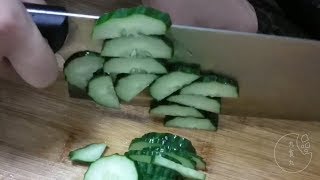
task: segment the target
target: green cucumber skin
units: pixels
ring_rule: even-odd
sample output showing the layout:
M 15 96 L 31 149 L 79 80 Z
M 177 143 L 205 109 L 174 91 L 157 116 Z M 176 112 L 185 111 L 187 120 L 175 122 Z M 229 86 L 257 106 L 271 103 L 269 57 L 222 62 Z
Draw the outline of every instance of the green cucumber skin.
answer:
M 126 8 L 120 9 L 111 13 L 104 14 L 104 15 L 97 20 L 96 25 L 99 25 L 104 23 L 110 19 L 115 18 L 124 18 L 132 15 L 139 14 L 148 16 L 153 18 L 162 20 L 166 25 L 169 28 L 172 24 L 171 19 L 169 14 L 165 13 L 153 8 L 142 6 L 137 6 L 139 7 L 130 8 Z
M 88 96 L 87 91 L 77 87 L 78 86 L 73 85 L 69 83 L 68 84 L 68 91 L 69 97 L 74 98 L 89 100 L 90 100 L 92 99 Z
M 101 52 L 101 56 L 105 57 L 124 58 L 146 58 L 167 59 L 171 59 L 174 54 L 173 44 L 170 40 L 165 37 L 159 36 L 146 36 L 142 35 L 138 36 L 121 37 L 105 41 Z
M 175 143 L 178 145 L 179 149 L 184 149 L 194 153 L 196 153 L 196 151 L 191 141 L 185 138 L 174 134 L 168 133 L 162 133 L 152 132 L 150 133 L 144 134 L 141 138 L 141 139 L 145 139 L 146 141 L 157 142 L 155 141 L 161 142 L 165 144 L 171 144 Z
M 223 74 L 219 74 L 212 72 L 202 72 L 203 77 L 199 79 L 199 82 L 210 82 L 215 81 L 223 84 L 227 84 L 237 87 L 239 87 L 238 82 L 234 79 L 228 76 Z
M 159 10 L 148 7 L 143 6 L 140 6 L 132 8 L 127 8 L 119 9 L 110 13 L 107 13 L 100 17 L 96 22 L 96 24 L 93 31 L 93 39 L 106 39 L 120 37 L 124 35 L 137 35 L 140 33 L 147 35 L 161 35 L 165 34 L 167 30 L 171 27 L 172 24 L 171 19 L 169 14 L 159 11 Z M 139 15 L 140 15 L 148 17 L 159 21 L 163 23 L 165 27 L 164 28 L 164 29 L 157 32 L 152 32 L 152 33 L 144 31 L 142 27 L 141 27 L 144 32 L 132 32 L 128 34 L 122 34 L 122 32 L 117 33 L 119 34 L 108 35 L 106 34 L 102 36 L 97 35 L 99 30 L 99 27 L 105 24 L 106 23 L 111 22 L 108 20 L 120 20 L 126 18 L 128 18 Z
M 196 153 L 196 151 L 193 145 L 192 146 L 192 142 L 187 139 L 173 134 L 167 133 L 162 133 L 152 132 L 144 135 L 140 138 L 133 139 L 129 147 L 129 150 L 136 150 L 140 150 L 146 147 L 155 146 L 167 146 L 173 149 L 180 150 L 184 150 L 192 153 Z M 140 142 L 145 142 L 145 143 L 144 147 L 137 149 L 136 149 L 135 144 Z
M 108 148 L 109 147 L 105 144 L 90 144 L 88 145 L 83 147 L 72 151 L 69 154 L 69 159 L 73 161 L 73 162 L 82 163 L 86 164 L 91 163 L 95 161 L 101 157 L 105 152 Z M 96 149 L 97 148 L 102 148 L 104 149 L 99 156 L 99 158 L 97 155 L 97 158 L 90 160 L 83 160 L 86 158 L 82 158 L 76 157 L 78 152 L 78 154 L 80 153 L 84 153 L 80 151 L 83 151 L 90 150 L 91 147 L 92 149 L 94 145 Z
M 177 71 L 191 74 L 200 75 L 201 73 L 201 69 L 199 64 L 192 63 L 178 62 L 174 62 L 172 63 L 168 63 L 167 66 L 168 71 L 171 72 Z

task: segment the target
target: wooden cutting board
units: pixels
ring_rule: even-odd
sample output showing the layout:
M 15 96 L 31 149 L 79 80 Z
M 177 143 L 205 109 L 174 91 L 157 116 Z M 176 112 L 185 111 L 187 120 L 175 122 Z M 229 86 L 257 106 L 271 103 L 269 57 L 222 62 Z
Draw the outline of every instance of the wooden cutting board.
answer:
M 192 141 L 200 155 L 204 157 L 208 165 L 207 176 L 209 180 L 231 179 L 254 180 L 265 179 L 316 180 L 320 179 L 320 165 L 319 161 L 320 151 L 320 122 L 254 118 L 231 116 L 221 116 L 219 130 L 215 132 L 164 128 L 160 120 L 154 120 L 148 116 L 148 107 L 125 105 L 119 111 L 100 107 L 89 101 L 69 98 L 67 91 L 67 86 L 61 74 L 57 82 L 51 87 L 45 90 L 35 90 L 17 79 L 11 80 L 0 80 L 0 179 L 39 180 L 48 179 L 71 180 L 82 179 L 87 167 L 73 164 L 68 160 L 68 153 L 72 150 L 91 143 L 104 142 L 108 144 L 110 148 L 105 154 L 125 153 L 131 140 L 148 132 L 170 132 L 186 137 Z M 289 173 L 282 170 L 277 164 L 274 157 L 274 153 L 281 167 L 296 171 L 303 168 L 309 155 L 304 156 L 295 148 L 294 161 L 295 165 L 291 168 L 288 164 L 288 136 L 284 136 L 289 133 L 308 134 L 312 154 L 312 158 L 307 168 L 298 173 Z M 86 39 L 68 37 L 73 41 L 65 42 L 68 47 L 61 52 L 62 57 L 66 57 L 75 51 L 88 49 L 97 50 L 99 43 L 86 41 Z M 77 5 L 86 7 L 88 1 L 82 0 Z M 79 37 L 86 31 L 77 31 L 78 33 L 69 36 Z M 68 6 L 72 0 L 66 1 L 56 1 Z M 77 29 L 81 25 L 73 24 L 73 28 Z M 85 40 L 86 44 L 80 42 Z
M 164 128 L 161 121 L 151 119 L 148 114 L 148 108 L 144 107 L 125 105 L 119 111 L 100 107 L 89 101 L 69 98 L 66 88 L 66 84 L 61 75 L 56 84 L 48 89 L 44 90 L 34 89 L 23 83 L 3 80 L 0 81 L 0 179 L 17 179 L 21 180 L 42 179 L 58 179 L 62 180 L 77 179 L 82 179 L 87 167 L 76 165 L 72 165 L 67 156 L 70 151 L 90 143 L 103 142 L 107 143 L 111 148 L 105 154 L 122 153 L 126 151 L 131 140 L 148 132 L 170 132 L 186 137 L 193 142 L 199 154 L 204 157 L 208 165 L 207 174 L 208 180 L 221 179 L 241 179 L 245 180 L 272 179 L 302 179 L 315 180 L 320 179 L 319 165 L 320 147 L 320 122 L 311 122 L 274 119 L 268 119 L 226 116 L 221 116 L 220 125 L 218 132 Z M 279 168 L 274 159 L 274 148 L 278 140 L 288 133 L 308 134 L 311 145 L 312 159 L 308 167 L 300 173 L 286 173 Z M 275 152 L 281 156 L 281 161 L 286 159 L 287 150 L 285 148 Z M 302 156 L 296 151 L 296 163 L 305 161 L 306 156 Z M 279 141 L 278 146 L 287 147 L 286 141 Z

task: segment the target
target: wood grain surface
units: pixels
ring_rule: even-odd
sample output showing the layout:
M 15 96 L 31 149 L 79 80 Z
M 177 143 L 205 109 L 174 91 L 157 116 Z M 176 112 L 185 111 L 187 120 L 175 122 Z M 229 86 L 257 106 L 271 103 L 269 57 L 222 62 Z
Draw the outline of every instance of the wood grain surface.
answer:
M 186 137 L 192 141 L 200 155 L 204 157 L 208 165 L 206 173 L 209 180 L 222 180 L 226 179 L 253 180 L 267 179 L 286 180 L 320 180 L 320 165 L 319 161 L 320 151 L 320 121 L 308 121 L 256 118 L 233 116 L 220 116 L 220 124 L 218 132 L 164 128 L 161 121 L 150 118 L 147 107 L 123 105 L 120 110 L 109 109 L 98 106 L 90 101 L 70 98 L 67 91 L 67 86 L 61 74 L 57 82 L 49 88 L 42 90 L 32 88 L 16 78 L 0 79 L 0 179 L 35 180 L 53 179 L 62 180 L 81 180 L 86 170 L 84 166 L 73 164 L 68 160 L 68 153 L 72 150 L 91 143 L 104 142 L 111 147 L 105 154 L 122 153 L 126 151 L 131 140 L 148 132 L 170 132 Z M 279 139 L 289 133 L 308 134 L 311 146 L 312 160 L 304 171 L 297 173 L 288 173 L 281 170 L 276 163 L 274 157 L 274 149 Z M 122 6 L 128 6 L 132 4 L 124 1 L 82 0 L 50 1 L 56 4 L 65 5 L 72 10 L 86 9 L 88 13 L 97 14 L 102 8 L 109 9 Z M 99 42 L 89 42 L 85 44 L 75 41 L 69 42 L 69 48 L 60 53 L 66 55 L 78 50 L 90 48 L 94 50 L 99 47 Z M 277 145 L 283 147 L 276 152 L 285 163 L 288 159 L 287 141 L 280 141 Z M 296 166 L 303 164 L 307 156 L 302 156 L 296 148 L 295 159 Z M 280 164 L 284 167 L 290 168 L 288 164 Z M 86 31 L 79 31 L 75 37 Z M 77 23 L 72 27 L 77 29 Z
M 208 180 L 219 179 L 248 179 L 252 180 L 265 179 L 316 180 L 320 178 L 319 168 L 320 142 L 320 122 L 308 122 L 287 120 L 221 116 L 220 125 L 218 132 L 164 128 L 161 121 L 151 119 L 148 114 L 148 108 L 136 106 L 123 105 L 120 111 L 100 107 L 89 101 L 69 98 L 66 88 L 66 83 L 61 76 L 55 85 L 45 90 L 34 89 L 23 83 L 4 80 L 0 80 L 0 179 L 17 179 L 21 180 L 32 179 L 82 179 L 86 167 L 71 164 L 67 157 L 69 151 L 94 142 L 105 142 L 111 147 L 105 154 L 122 153 L 126 151 L 131 139 L 151 131 L 162 132 L 171 132 L 186 137 L 193 142 L 199 154 L 204 157 L 208 164 Z M 279 168 L 274 159 L 274 148 L 279 138 L 289 133 L 309 134 L 313 157 L 311 162 L 305 170 L 299 173 L 286 173 Z M 296 162 L 304 162 L 305 156 L 297 156 Z M 281 146 L 287 146 L 284 142 L 280 142 Z M 279 153 L 285 154 L 287 150 L 283 150 Z

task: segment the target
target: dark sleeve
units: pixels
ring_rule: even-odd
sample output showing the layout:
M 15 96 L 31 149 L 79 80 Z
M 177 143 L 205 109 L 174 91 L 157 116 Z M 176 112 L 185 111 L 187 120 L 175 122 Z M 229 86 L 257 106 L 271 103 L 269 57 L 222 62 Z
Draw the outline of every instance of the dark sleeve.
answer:
M 282 8 L 287 15 L 290 19 L 301 27 L 315 38 L 320 39 L 320 0 L 276 0 L 281 8 Z

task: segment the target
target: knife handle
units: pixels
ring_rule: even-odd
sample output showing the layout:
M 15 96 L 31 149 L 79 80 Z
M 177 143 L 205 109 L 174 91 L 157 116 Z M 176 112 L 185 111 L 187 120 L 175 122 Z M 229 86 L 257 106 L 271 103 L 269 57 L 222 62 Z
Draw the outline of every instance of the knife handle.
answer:
M 64 16 L 52 15 L 46 14 L 34 13 L 30 12 L 31 15 L 34 22 L 37 26 L 41 33 L 43 37 L 47 39 L 48 43 L 54 52 L 57 52 L 63 45 L 65 41 L 68 34 L 69 28 L 68 21 L 68 17 Z M 27 10 L 42 10 L 47 11 L 62 12 L 66 12 L 66 9 L 63 7 L 47 5 L 43 5 L 27 3 L 23 3 Z

